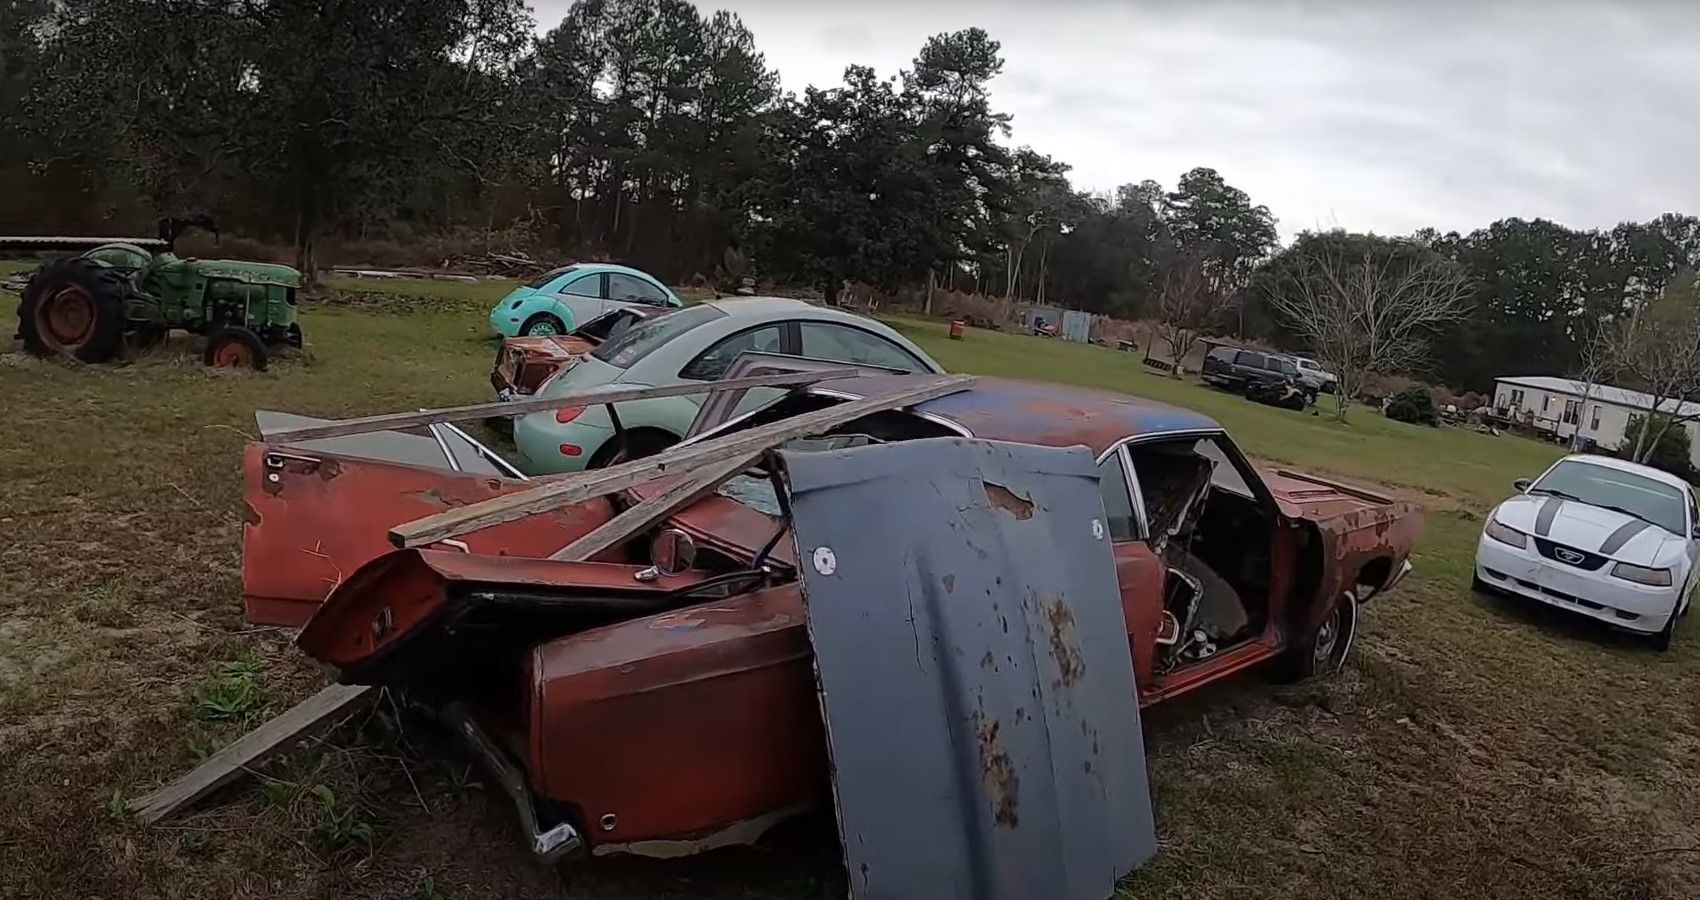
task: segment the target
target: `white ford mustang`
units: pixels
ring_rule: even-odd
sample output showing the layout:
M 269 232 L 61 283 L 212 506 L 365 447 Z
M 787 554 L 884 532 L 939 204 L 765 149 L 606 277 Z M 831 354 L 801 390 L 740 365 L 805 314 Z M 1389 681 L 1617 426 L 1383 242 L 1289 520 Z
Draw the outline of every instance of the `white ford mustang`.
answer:
M 1700 518 L 1693 487 L 1680 478 L 1649 467 L 1602 456 L 1574 455 L 1559 461 L 1533 482 L 1518 480 L 1520 493 L 1502 502 L 1487 519 L 1477 548 L 1475 587 L 1511 593 L 1581 613 L 1623 629 L 1651 635 L 1659 649 L 1668 649 L 1678 618 L 1687 613 L 1700 566 Z

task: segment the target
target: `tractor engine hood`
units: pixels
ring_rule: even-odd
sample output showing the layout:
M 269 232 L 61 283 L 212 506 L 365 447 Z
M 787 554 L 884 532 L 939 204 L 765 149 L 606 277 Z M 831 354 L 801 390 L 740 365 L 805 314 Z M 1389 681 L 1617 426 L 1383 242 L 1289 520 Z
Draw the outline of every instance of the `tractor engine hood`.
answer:
M 198 273 L 208 278 L 227 279 L 245 283 L 266 284 L 299 289 L 302 275 L 295 269 L 286 265 L 232 260 L 195 260 L 184 260 Z

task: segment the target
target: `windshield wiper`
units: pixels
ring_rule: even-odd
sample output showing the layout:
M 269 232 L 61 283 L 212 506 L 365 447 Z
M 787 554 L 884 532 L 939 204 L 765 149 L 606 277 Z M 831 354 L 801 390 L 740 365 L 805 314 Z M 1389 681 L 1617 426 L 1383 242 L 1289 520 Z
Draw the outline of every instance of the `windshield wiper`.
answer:
M 1549 495 L 1620 513 L 1642 521 L 1659 528 L 1666 528 L 1660 523 L 1645 515 L 1629 509 L 1593 500 L 1587 500 L 1565 492 L 1550 488 L 1533 487 L 1527 492 L 1533 494 L 1537 493 Z

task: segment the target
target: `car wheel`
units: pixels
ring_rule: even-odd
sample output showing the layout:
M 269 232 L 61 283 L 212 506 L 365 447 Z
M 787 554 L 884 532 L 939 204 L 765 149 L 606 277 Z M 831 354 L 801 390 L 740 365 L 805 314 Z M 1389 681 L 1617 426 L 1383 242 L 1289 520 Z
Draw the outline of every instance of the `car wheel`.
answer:
M 1281 658 L 1280 669 L 1284 680 L 1297 681 L 1331 673 L 1341 668 L 1354 640 L 1358 610 L 1355 595 L 1348 590 L 1337 600 L 1326 619 L 1312 634 L 1290 646 Z
M 541 313 L 531 317 L 521 327 L 520 334 L 524 336 L 542 336 L 562 334 L 566 333 L 566 329 L 563 323 L 555 316 L 547 313 Z
M 611 438 L 600 447 L 586 465 L 587 470 L 603 468 L 622 462 L 644 458 L 656 454 L 678 442 L 678 437 L 656 429 L 635 429 L 628 433 L 624 447 L 619 440 Z

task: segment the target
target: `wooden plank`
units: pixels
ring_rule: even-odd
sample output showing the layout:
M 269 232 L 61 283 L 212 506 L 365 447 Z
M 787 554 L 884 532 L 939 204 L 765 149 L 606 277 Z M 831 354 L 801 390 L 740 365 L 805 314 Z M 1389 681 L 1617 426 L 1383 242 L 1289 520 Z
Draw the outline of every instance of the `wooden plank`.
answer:
M 765 451 L 754 451 L 700 469 L 659 493 L 625 510 L 607 522 L 551 555 L 549 559 L 583 561 L 645 530 L 715 489 L 723 482 L 757 462 Z
M 180 779 L 132 803 L 130 809 L 143 823 L 152 824 L 172 815 L 222 786 L 229 783 L 283 750 L 295 741 L 327 728 L 356 711 L 359 705 L 370 700 L 376 689 L 370 686 L 332 684 L 223 748 Z
M 917 377 L 915 385 L 889 395 L 848 402 L 743 431 L 676 446 L 654 456 L 551 481 L 534 488 L 459 507 L 396 526 L 388 533 L 392 543 L 399 547 L 419 546 L 614 492 L 667 475 L 687 470 L 691 465 L 706 465 L 762 452 L 792 438 L 817 433 L 871 413 L 911 405 L 967 389 L 975 379 L 970 375 Z
M 267 442 L 284 443 L 334 437 L 447 422 L 467 421 L 565 408 L 762 387 L 791 387 L 860 374 L 856 369 L 847 367 L 820 372 L 790 372 L 711 382 L 693 382 L 653 387 L 618 387 L 573 393 L 555 397 L 493 402 L 420 411 L 374 415 L 270 432 L 262 436 Z

